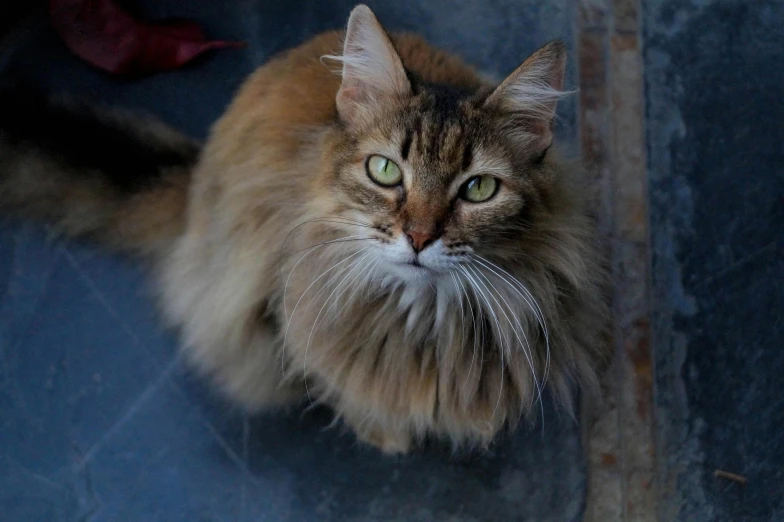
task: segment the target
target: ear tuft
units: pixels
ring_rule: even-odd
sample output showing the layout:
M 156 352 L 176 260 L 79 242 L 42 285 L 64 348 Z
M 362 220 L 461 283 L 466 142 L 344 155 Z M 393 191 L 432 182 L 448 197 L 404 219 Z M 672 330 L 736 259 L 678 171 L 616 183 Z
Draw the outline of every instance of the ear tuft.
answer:
M 560 41 L 555 41 L 544 46 L 533 54 L 498 86 L 485 102 L 486 106 L 506 114 L 514 121 L 537 149 L 543 150 L 550 146 L 552 139 L 552 125 L 558 101 L 569 93 L 563 91 L 566 63 L 566 45 Z
M 339 61 L 342 65 L 342 82 L 336 98 L 338 113 L 342 120 L 349 124 L 358 124 L 367 120 L 384 100 L 409 94 L 411 89 L 403 64 L 391 41 L 372 11 L 366 5 L 359 5 L 352 10 L 348 23 L 342 56 L 325 56 L 324 58 Z

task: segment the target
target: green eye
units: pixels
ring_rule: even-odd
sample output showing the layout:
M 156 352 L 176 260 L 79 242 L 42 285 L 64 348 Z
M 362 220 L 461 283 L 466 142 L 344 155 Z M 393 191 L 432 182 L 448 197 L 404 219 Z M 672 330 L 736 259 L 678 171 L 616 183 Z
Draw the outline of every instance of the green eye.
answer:
M 475 176 L 467 181 L 462 187 L 461 192 L 461 197 L 470 202 L 477 203 L 487 201 L 495 195 L 498 187 L 498 181 L 494 178 L 490 176 Z
M 366 169 L 369 176 L 373 181 L 382 186 L 389 187 L 394 186 L 400 183 L 402 179 L 402 174 L 399 167 L 389 159 L 379 155 L 374 155 L 369 157 L 366 163 Z

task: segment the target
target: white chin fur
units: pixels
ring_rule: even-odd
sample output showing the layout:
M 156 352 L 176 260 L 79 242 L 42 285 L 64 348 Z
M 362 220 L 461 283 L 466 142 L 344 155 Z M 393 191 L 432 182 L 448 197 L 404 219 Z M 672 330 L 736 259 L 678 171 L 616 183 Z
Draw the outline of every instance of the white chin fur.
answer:
M 384 283 L 393 285 L 402 284 L 425 285 L 429 287 L 448 274 L 450 268 L 454 265 L 454 261 L 449 257 L 443 243 L 440 239 L 429 246 L 417 256 L 409 244 L 405 236 L 401 235 L 392 243 L 381 246 L 379 253 L 383 260 Z M 414 262 L 419 262 L 417 266 Z
M 437 272 L 425 267 L 418 267 L 413 265 L 397 263 L 387 263 L 385 267 L 387 274 L 405 284 L 416 283 L 426 284 L 439 274 Z

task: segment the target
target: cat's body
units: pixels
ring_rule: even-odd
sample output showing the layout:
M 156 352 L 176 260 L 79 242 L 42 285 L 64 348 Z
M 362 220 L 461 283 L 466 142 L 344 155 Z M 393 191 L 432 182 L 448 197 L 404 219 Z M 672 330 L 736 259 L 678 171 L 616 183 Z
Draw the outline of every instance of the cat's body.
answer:
M 503 425 L 512 425 L 538 401 L 545 380 L 562 400 L 569 400 L 571 383 L 593 384 L 604 347 L 605 308 L 600 290 L 603 279 L 593 226 L 587 215 L 577 171 L 558 162 L 549 144 L 555 89 L 524 93 L 534 110 L 526 112 L 511 106 L 521 95 L 510 80 L 494 91 L 471 68 L 410 35 L 395 35 L 393 50 L 369 10 L 360 7 L 353 13 L 343 57 L 343 80 L 322 63 L 322 56 L 339 54 L 345 33 L 326 33 L 270 61 L 250 77 L 213 130 L 194 170 L 188 141 L 148 127 L 146 140 L 175 144 L 181 159 L 159 172 L 152 184 L 129 188 L 101 179 L 102 166 L 65 196 L 53 187 L 76 174 L 66 160 L 49 158 L 34 138 L 18 139 L 0 113 L 0 203 L 47 217 L 73 235 L 97 235 L 152 261 L 167 319 L 183 333 L 184 354 L 230 397 L 252 410 L 309 398 L 330 405 L 363 439 L 389 451 L 406 451 L 412 441 L 431 434 L 457 442 L 487 444 Z M 530 63 L 527 72 L 563 60 L 560 46 Z M 495 192 L 482 195 L 480 184 L 492 182 Z M 371 177 L 399 175 L 394 184 Z M 67 201 L 84 197 L 72 210 Z M 370 78 L 375 63 L 382 74 Z

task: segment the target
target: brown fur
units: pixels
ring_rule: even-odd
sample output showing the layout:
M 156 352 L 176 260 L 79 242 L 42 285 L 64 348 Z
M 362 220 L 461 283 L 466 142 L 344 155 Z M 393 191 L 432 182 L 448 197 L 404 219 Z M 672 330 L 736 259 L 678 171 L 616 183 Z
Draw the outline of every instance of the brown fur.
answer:
M 361 439 L 390 452 L 407 451 L 412 442 L 431 434 L 461 443 L 487 444 L 504 425 L 512 426 L 541 399 L 535 382 L 549 373 L 547 383 L 561 400 L 568 403 L 572 384 L 596 385 L 595 368 L 606 352 L 602 337 L 607 313 L 600 293 L 604 273 L 597 257 L 595 231 L 584 207 L 578 169 L 560 161 L 550 147 L 549 127 L 527 114 L 510 114 L 472 68 L 410 34 L 391 37 L 404 66 L 422 83 L 415 94 L 380 100 L 372 121 L 361 115 L 351 124 L 335 108 L 342 79 L 322 63 L 321 56 L 340 54 L 344 33 L 330 31 L 272 60 L 247 80 L 222 118 L 215 125 L 187 188 L 181 173 L 128 199 L 117 211 L 105 211 L 106 190 L 86 185 L 45 204 L 67 205 L 83 196 L 80 205 L 100 209 L 77 219 L 98 219 L 117 241 L 156 260 L 165 315 L 183 334 L 184 353 L 193 364 L 212 377 L 227 395 L 253 410 L 307 397 L 330 405 Z M 469 269 L 404 283 L 385 273 L 377 250 L 412 231 L 437 236 L 455 257 L 475 252 L 497 267 L 469 261 Z M 363 174 L 367 154 L 399 155 L 407 136 L 411 137 L 409 160 L 397 159 L 406 169 L 406 189 L 377 189 Z M 471 205 L 456 198 L 454 183 L 480 168 L 490 169 L 503 183 L 491 204 Z M 47 166 L 30 157 L 0 187 L 18 186 Z M 446 84 L 468 92 L 445 110 L 429 83 Z M 499 278 L 500 269 L 522 282 L 536 299 L 547 330 L 521 290 Z M 95 227 L 88 222 L 72 225 L 71 232 Z M 27 201 L 33 197 L 14 188 L 14 198 Z M 562 49 L 550 46 L 541 52 L 562 54 Z

